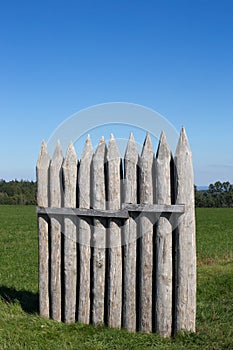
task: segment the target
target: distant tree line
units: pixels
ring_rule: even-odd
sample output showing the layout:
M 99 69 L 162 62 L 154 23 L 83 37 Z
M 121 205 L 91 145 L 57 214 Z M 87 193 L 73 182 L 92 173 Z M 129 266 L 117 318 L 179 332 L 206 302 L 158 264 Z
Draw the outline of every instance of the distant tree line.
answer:
M 36 205 L 36 182 L 31 181 L 19 180 L 13 180 L 8 182 L 2 179 L 0 182 L 0 205 L 6 204 L 11 205 Z M 214 184 L 210 184 L 207 190 L 197 190 L 197 187 L 195 185 L 195 203 L 196 207 L 233 207 L 233 185 L 228 182 L 222 182 L 218 181 Z
M 228 182 L 222 182 L 218 181 L 213 184 L 209 184 L 208 190 L 197 190 L 196 185 L 195 188 L 195 203 L 196 207 L 216 207 L 220 208 L 227 207 L 233 207 L 233 185 Z
M 17 205 L 35 205 L 36 203 L 36 183 L 32 181 L 28 181 L 20 180 L 22 181 L 14 180 L 7 182 L 1 178 L 0 183 L 0 204 Z

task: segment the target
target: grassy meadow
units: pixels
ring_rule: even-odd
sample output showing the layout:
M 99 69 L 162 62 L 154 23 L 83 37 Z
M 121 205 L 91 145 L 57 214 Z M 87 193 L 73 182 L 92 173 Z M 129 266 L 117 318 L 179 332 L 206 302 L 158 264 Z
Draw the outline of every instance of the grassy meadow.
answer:
M 38 314 L 38 261 L 37 222 L 34 206 L 0 206 L 0 349 L 20 350 L 79 349 L 117 349 L 122 350 L 156 349 L 233 349 L 233 209 L 217 209 L 213 208 L 207 209 L 198 208 L 196 212 L 197 224 L 197 249 L 198 279 L 197 302 L 197 334 L 179 334 L 173 339 L 163 339 L 155 334 L 145 334 L 139 333 L 131 334 L 123 330 L 113 330 L 103 326 L 99 327 L 87 326 L 79 324 L 68 325 L 41 318 Z

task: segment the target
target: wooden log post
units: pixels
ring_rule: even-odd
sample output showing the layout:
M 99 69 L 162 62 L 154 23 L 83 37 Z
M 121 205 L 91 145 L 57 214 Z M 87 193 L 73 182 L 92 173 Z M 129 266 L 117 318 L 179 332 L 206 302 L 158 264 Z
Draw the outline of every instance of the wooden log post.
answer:
M 39 246 L 39 305 L 40 315 L 45 317 L 49 317 L 49 252 L 49 237 L 48 228 L 49 230 L 48 218 L 42 216 L 38 216 Z M 41 147 L 40 154 L 38 159 L 36 171 L 37 175 L 37 202 L 38 206 L 43 207 L 48 207 L 48 190 L 49 182 L 48 178 L 49 172 L 50 159 L 45 141 L 43 141 Z
M 104 219 L 94 218 L 93 237 L 93 296 L 92 319 L 93 324 L 97 325 L 104 323 L 104 309 L 105 287 L 106 255 L 105 257 L 106 243 L 106 222 Z M 105 180 L 105 166 L 106 150 L 106 146 L 103 136 L 100 140 L 99 144 L 93 157 L 92 176 L 92 205 L 94 209 L 106 209 Z
M 120 219 L 110 219 L 109 226 L 109 268 L 108 313 L 108 323 L 109 327 L 117 328 L 121 328 L 122 300 L 122 249 Z M 108 209 L 116 210 L 121 208 L 121 159 L 117 144 L 112 133 L 111 135 L 107 153 L 108 175 Z
M 78 321 L 85 324 L 89 324 L 90 320 L 90 271 L 91 249 L 90 247 L 91 243 L 91 227 L 92 223 L 91 218 L 80 218 L 79 223 L 79 232 L 78 236 L 79 246 L 79 291 L 78 314 Z M 91 143 L 90 136 L 88 135 L 83 151 L 79 168 L 78 184 L 79 188 L 79 208 L 90 208 L 91 193 L 90 195 L 91 168 L 91 164 L 93 155 L 93 149 Z
M 156 330 L 162 337 L 170 337 L 172 330 L 172 226 L 168 219 L 162 215 L 158 218 L 156 237 L 156 311 Z M 162 132 L 156 158 L 156 203 L 170 205 L 171 203 L 171 178 L 170 174 L 171 154 L 164 132 Z
M 185 213 L 179 217 L 177 231 L 177 265 L 176 288 L 176 303 L 175 326 L 175 332 L 182 330 L 195 332 L 196 306 L 196 249 L 195 226 L 194 195 L 194 180 L 191 150 L 188 141 L 184 128 L 182 128 L 174 159 L 176 175 L 176 204 L 185 204 Z
M 76 219 L 65 215 L 64 222 L 64 267 L 65 297 L 64 301 L 65 301 L 64 319 L 66 323 L 75 322 L 76 300 L 77 265 L 76 238 Z M 64 204 L 65 208 L 76 208 L 76 195 L 77 173 L 77 157 L 72 143 L 70 143 L 68 147 L 66 156 L 64 162 L 63 166 L 64 188 Z
M 55 216 L 51 216 L 51 283 L 51 315 L 53 319 L 57 321 L 61 321 L 61 219 Z M 63 158 L 60 142 L 58 141 L 51 163 L 50 168 L 50 195 L 51 207 L 61 207 L 62 201 L 62 185 L 61 170 Z
M 142 212 L 140 219 L 140 233 L 141 237 L 140 256 L 140 288 L 139 327 L 142 332 L 152 332 L 152 282 L 153 260 L 153 223 L 148 215 Z M 149 134 L 147 134 L 143 147 L 142 154 L 139 160 L 140 182 L 140 203 L 147 204 L 153 204 L 153 169 L 154 155 L 152 145 Z
M 136 331 L 136 252 L 137 230 L 137 225 L 135 221 L 135 215 L 132 213 L 130 217 L 126 221 L 124 225 L 124 268 L 123 277 L 124 281 L 123 310 L 123 327 L 132 332 Z M 124 170 L 125 174 L 124 178 L 125 182 L 124 187 L 124 203 L 137 204 L 137 175 L 138 153 L 132 132 L 127 145 L 124 160 Z

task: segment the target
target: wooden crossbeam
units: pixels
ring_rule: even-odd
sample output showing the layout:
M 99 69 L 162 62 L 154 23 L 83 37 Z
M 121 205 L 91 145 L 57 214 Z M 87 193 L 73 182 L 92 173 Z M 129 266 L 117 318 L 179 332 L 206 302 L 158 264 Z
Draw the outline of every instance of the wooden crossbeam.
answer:
M 156 205 L 132 204 L 122 203 L 122 209 L 116 210 L 109 210 L 111 209 L 105 210 L 90 209 L 78 208 L 69 208 L 37 207 L 36 209 L 36 213 L 42 215 L 52 215 L 85 216 L 96 217 L 115 218 L 119 218 L 126 219 L 129 217 L 129 213 L 132 212 L 156 213 L 172 213 L 183 214 L 185 211 L 185 205 Z
M 163 204 L 165 205 L 157 204 L 131 204 L 123 203 L 122 205 L 122 209 L 125 210 L 127 210 L 129 212 L 134 212 L 159 213 L 179 213 L 181 214 L 185 212 L 185 205 L 181 204 L 177 205 L 169 205 Z

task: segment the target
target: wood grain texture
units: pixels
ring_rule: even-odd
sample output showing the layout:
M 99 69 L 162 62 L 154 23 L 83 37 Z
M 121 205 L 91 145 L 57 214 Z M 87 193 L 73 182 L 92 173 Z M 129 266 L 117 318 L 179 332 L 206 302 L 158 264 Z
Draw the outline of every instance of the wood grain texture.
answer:
M 64 215 L 73 216 L 93 217 L 114 218 L 122 218 L 129 219 L 130 213 L 134 212 L 157 213 L 174 213 L 181 214 L 185 212 L 185 207 L 183 204 L 177 205 L 165 205 L 153 204 L 149 205 L 143 204 L 134 204 L 122 203 L 122 209 L 116 210 L 99 210 L 95 209 L 75 208 L 57 208 L 45 207 L 47 208 L 37 207 L 35 211 L 39 214 L 43 214 L 47 215 L 48 214 L 59 215 L 66 216 Z
M 79 268 L 80 281 L 79 290 L 78 317 L 78 321 L 89 325 L 90 319 L 90 270 L 91 250 L 90 246 L 91 236 L 91 219 L 86 219 L 80 218 L 79 223 L 79 234 L 78 238 L 79 244 L 79 257 L 80 255 Z M 78 182 L 79 190 L 79 208 L 90 208 L 90 193 L 91 165 L 93 154 L 93 149 L 91 143 L 89 135 L 86 140 L 85 146 L 83 150 L 79 170 Z
M 53 319 L 57 321 L 61 321 L 61 236 L 62 220 L 55 216 L 51 216 L 51 283 L 51 315 Z M 61 169 L 63 161 L 63 157 L 60 142 L 58 141 L 51 163 L 50 168 L 50 195 L 51 207 L 61 207 L 62 203 L 62 182 Z
M 195 332 L 196 306 L 196 237 L 195 222 L 194 199 L 194 180 L 191 150 L 188 141 L 184 128 L 182 128 L 174 159 L 175 163 L 176 179 L 176 203 L 185 203 L 185 213 L 178 218 L 177 237 L 177 265 L 176 288 L 176 304 L 175 327 L 175 331 L 185 330 Z
M 160 216 L 158 220 L 156 236 L 156 292 L 156 330 L 162 337 L 170 337 L 172 330 L 172 225 L 166 217 Z M 170 173 L 171 153 L 164 133 L 162 132 L 156 158 L 156 203 L 170 205 L 171 203 L 171 178 Z
M 122 303 L 122 253 L 121 230 L 121 224 L 120 220 L 114 219 L 109 219 L 109 281 L 108 288 L 109 286 L 108 295 L 108 326 L 115 328 L 121 328 Z M 111 135 L 107 153 L 108 175 L 107 179 L 108 185 L 108 209 L 116 210 L 121 208 L 121 159 L 117 144 L 112 133 Z
M 39 251 L 39 305 L 40 315 L 45 317 L 49 317 L 49 260 L 48 229 L 49 225 L 48 220 L 50 219 L 40 216 L 38 217 Z M 41 147 L 40 154 L 38 159 L 36 171 L 37 175 L 37 204 L 42 207 L 48 207 L 48 185 L 49 187 L 48 179 L 49 171 L 50 159 L 45 141 L 43 141 Z
M 174 213 L 181 214 L 185 212 L 185 205 L 181 204 L 172 205 L 162 204 L 133 204 L 123 203 L 122 206 L 122 210 L 124 210 L 130 212 L 135 212 L 154 213 Z
M 104 307 L 105 289 L 106 253 L 106 223 L 103 219 L 94 219 L 93 236 L 93 297 L 92 318 L 92 322 L 96 325 L 104 323 Z M 93 196 L 92 201 L 92 205 L 94 209 L 99 209 L 103 210 L 106 209 L 105 180 L 105 172 L 106 150 L 106 146 L 103 136 L 100 140 L 99 144 L 93 157 L 92 174 L 92 190 Z
M 139 324 L 140 330 L 144 332 L 152 332 L 152 282 L 153 260 L 153 223 L 150 219 L 147 214 L 141 213 L 140 218 L 140 233 L 141 237 L 140 256 L 141 256 L 140 263 L 140 291 Z M 147 204 L 153 204 L 153 167 L 154 155 L 149 134 L 147 134 L 143 147 L 142 154 L 139 161 L 140 185 L 140 203 Z
M 136 256 L 137 226 L 134 215 L 133 213 L 124 224 L 124 262 L 123 281 L 124 285 L 123 304 L 123 327 L 132 332 L 136 331 Z M 127 146 L 124 159 L 124 170 L 125 174 L 124 179 L 125 180 L 123 198 L 125 203 L 137 204 L 137 176 L 138 154 L 137 148 L 132 133 L 131 134 Z
M 76 221 L 72 218 L 67 215 L 64 219 L 64 266 L 65 298 L 65 305 L 64 318 L 66 323 L 75 322 L 76 300 L 77 269 L 76 235 L 76 229 L 77 219 Z M 72 208 L 76 206 L 76 195 L 77 173 L 77 157 L 72 143 L 70 143 L 68 147 L 65 159 L 63 165 L 64 191 L 64 206 L 67 208 Z

